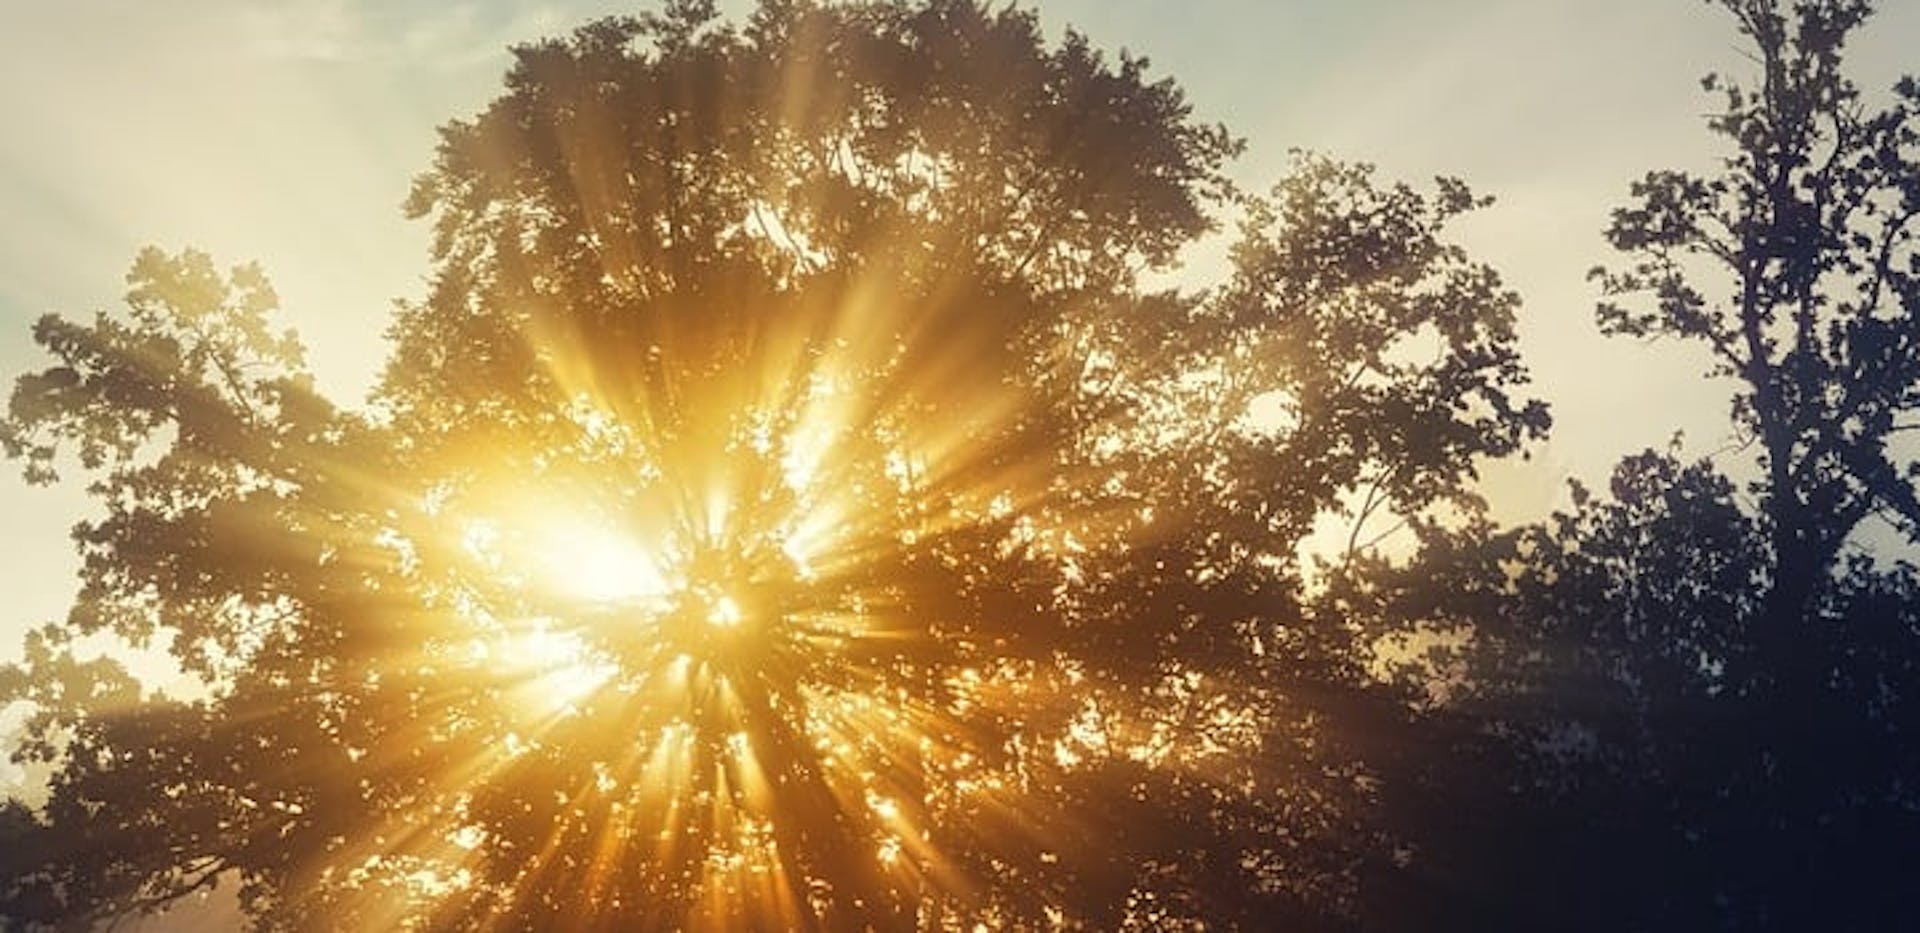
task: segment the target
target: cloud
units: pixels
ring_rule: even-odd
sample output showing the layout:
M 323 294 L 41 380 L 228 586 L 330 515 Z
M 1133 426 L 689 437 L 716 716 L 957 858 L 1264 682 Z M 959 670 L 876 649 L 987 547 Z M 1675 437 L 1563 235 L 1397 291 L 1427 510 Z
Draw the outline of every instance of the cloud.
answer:
M 557 6 L 490 3 L 436 3 L 425 0 L 301 0 L 264 6 L 245 6 L 240 12 L 240 47 L 248 57 L 262 60 L 450 70 L 497 66 L 505 49 L 516 43 L 565 31 L 584 19 L 620 10 L 619 4 Z
M 306 0 L 299 2 L 244 7 L 240 13 L 241 48 L 246 56 L 270 60 L 341 62 L 363 58 L 372 46 L 363 28 L 364 19 L 358 5 L 351 0 Z

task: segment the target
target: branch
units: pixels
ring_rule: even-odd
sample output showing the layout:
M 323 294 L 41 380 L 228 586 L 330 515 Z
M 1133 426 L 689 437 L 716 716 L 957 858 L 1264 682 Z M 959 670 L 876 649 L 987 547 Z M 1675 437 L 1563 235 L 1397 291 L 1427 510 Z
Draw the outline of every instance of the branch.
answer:
M 1362 505 L 1355 518 L 1343 556 L 1343 561 L 1350 561 L 1359 548 L 1358 542 L 1361 531 L 1372 514 L 1385 500 L 1377 495 L 1386 479 L 1391 473 L 1383 467 L 1369 485 Z
M 1872 276 L 1861 311 L 1869 314 L 1879 305 L 1882 291 L 1891 273 L 1892 250 L 1895 244 L 1915 217 L 1920 215 L 1920 204 L 1902 213 L 1897 219 L 1887 225 L 1880 242 L 1878 254 L 1873 261 Z
M 143 915 L 149 915 L 189 895 L 214 887 L 220 875 L 233 866 L 225 855 L 208 855 L 191 860 L 179 869 L 180 874 L 193 876 L 183 888 L 171 883 L 167 888 L 148 894 L 136 895 L 119 908 L 113 909 L 113 916 L 97 918 L 106 924 L 105 929 L 112 930 Z

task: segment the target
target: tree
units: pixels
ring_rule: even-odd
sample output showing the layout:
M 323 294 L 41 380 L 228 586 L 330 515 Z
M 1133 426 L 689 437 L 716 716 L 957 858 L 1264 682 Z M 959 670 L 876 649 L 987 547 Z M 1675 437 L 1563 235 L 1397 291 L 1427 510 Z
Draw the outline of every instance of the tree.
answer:
M 85 590 L 70 618 L 41 630 L 0 694 L 34 704 L 25 756 L 56 768 L 45 805 L 7 813 L 0 910 L 32 920 L 76 923 L 150 908 L 230 879 L 260 926 L 969 928 L 975 924 L 1161 927 L 1201 922 L 1350 926 L 1360 863 L 1382 857 L 1365 723 L 1402 716 L 1367 679 L 1353 630 L 1301 614 L 1300 544 L 1316 518 L 1364 495 L 1405 517 L 1466 503 L 1475 457 L 1505 454 L 1546 427 L 1512 350 L 1514 298 L 1441 233 L 1477 200 L 1455 181 L 1431 194 L 1374 183 L 1368 170 L 1307 158 L 1269 199 L 1252 199 L 1232 282 L 1211 294 L 1147 293 L 1136 280 L 1204 231 L 1231 191 L 1220 171 L 1239 144 L 1191 118 L 1178 89 L 1131 56 L 1111 64 L 1077 34 L 1047 46 L 1032 14 L 956 0 L 831 5 L 766 0 L 738 27 L 693 1 L 517 49 L 504 94 L 473 120 L 451 123 L 409 206 L 436 230 L 430 295 L 395 318 L 393 355 L 368 411 L 341 410 L 315 395 L 293 342 L 268 329 L 271 292 L 253 269 L 222 276 L 202 254 L 142 255 L 125 315 L 38 326 L 55 365 L 19 381 L 2 437 L 43 481 L 73 452 L 108 512 L 81 530 Z M 206 690 L 188 698 L 149 695 L 110 662 L 74 661 L 74 640 L 102 630 L 166 644 Z
M 1868 519 L 1885 519 L 1908 544 L 1920 533 L 1920 504 L 1912 484 L 1920 469 L 1895 443 L 1920 404 L 1920 276 L 1913 225 L 1920 208 L 1920 85 L 1903 78 L 1885 105 L 1871 109 L 1842 69 L 1843 44 L 1872 11 L 1864 0 L 1784 3 L 1731 0 L 1724 4 L 1755 51 L 1761 76 L 1752 90 L 1710 76 L 1705 86 L 1723 93 L 1724 110 L 1709 124 L 1733 149 L 1718 178 L 1657 171 L 1634 187 L 1638 203 L 1616 213 L 1608 234 L 1614 245 L 1634 258 L 1627 270 L 1596 273 L 1610 295 L 1651 294 L 1651 307 L 1602 306 L 1601 325 L 1615 334 L 1678 337 L 1706 344 L 1717 358 L 1714 374 L 1735 379 L 1734 423 L 1757 447 L 1763 477 L 1752 486 L 1771 552 L 1764 605 L 1752 622 L 1751 649 L 1729 673 L 1730 690 L 1753 700 L 1747 764 L 1768 788 L 1752 805 L 1772 814 L 1755 826 L 1755 835 L 1801 839 L 1758 883 L 1810 895 L 1809 877 L 1840 884 L 1814 843 L 1839 812 L 1906 798 L 1899 772 L 1835 773 L 1831 763 L 1850 759 L 1854 743 L 1876 741 L 1878 705 L 1850 693 L 1865 661 L 1848 644 L 1883 636 L 1844 627 L 1899 624 L 1849 618 L 1850 589 L 1860 581 L 1841 559 Z M 1778 896 L 1776 921 L 1791 926 L 1820 922 L 1821 897 Z
M 1616 211 L 1608 239 L 1634 259 L 1625 270 L 1594 272 L 1610 296 L 1648 295 L 1651 307 L 1603 304 L 1599 320 L 1609 333 L 1693 340 L 1710 347 L 1717 362 L 1712 374 L 1735 379 L 1734 425 L 1757 444 L 1765 477 L 1757 488 L 1777 561 L 1764 638 L 1790 642 L 1826 572 L 1863 521 L 1883 516 L 1912 537 L 1920 512 L 1903 459 L 1890 446 L 1915 406 L 1920 367 L 1909 350 L 1920 308 L 1920 280 L 1916 280 L 1913 221 L 1920 212 L 1920 173 L 1914 158 L 1920 85 L 1906 78 L 1883 109 L 1869 110 L 1841 67 L 1844 41 L 1871 12 L 1864 0 L 1785 4 L 1730 0 L 1725 4 L 1759 57 L 1760 87 L 1749 90 L 1710 75 L 1705 85 L 1724 94 L 1725 109 L 1709 126 L 1733 145 L 1722 175 L 1707 179 L 1672 171 L 1653 172 L 1635 186 L 1636 205 Z
M 1390 775 L 1387 821 L 1402 831 L 1413 856 L 1383 880 L 1380 926 L 1470 930 L 1495 928 L 1668 929 L 1725 926 L 1723 881 L 1738 874 L 1739 852 L 1700 839 L 1706 828 L 1745 812 L 1751 801 L 1720 799 L 1729 791 L 1727 727 L 1747 712 L 1727 695 L 1726 671 L 1746 658 L 1745 624 L 1759 609 L 1767 565 L 1764 537 L 1736 499 L 1736 486 L 1708 462 L 1683 463 L 1675 453 L 1650 451 L 1622 460 L 1604 496 L 1575 485 L 1573 507 L 1537 524 L 1501 529 L 1481 520 L 1461 528 L 1425 527 L 1418 559 L 1398 564 L 1376 560 L 1349 568 L 1328 588 L 1327 601 L 1391 634 L 1403 647 L 1394 675 L 1419 711 L 1402 769 Z
M 1724 106 L 1708 123 L 1730 151 L 1715 175 L 1657 170 L 1633 186 L 1634 203 L 1615 212 L 1606 234 L 1626 263 L 1593 272 L 1606 296 L 1597 318 L 1608 334 L 1698 342 L 1713 354 L 1712 376 L 1733 386 L 1732 423 L 1758 463 L 1725 468 L 1652 452 L 1622 462 L 1607 502 L 1579 491 L 1574 510 L 1537 529 L 1465 529 L 1427 552 L 1450 557 L 1406 574 L 1353 582 L 1380 617 L 1452 626 L 1465 693 L 1437 713 L 1432 791 L 1505 824 L 1459 852 L 1457 823 L 1428 833 L 1446 859 L 1479 860 L 1466 874 L 1504 924 L 1546 922 L 1567 903 L 1591 929 L 1734 927 L 1887 929 L 1913 925 L 1914 910 L 1889 893 L 1910 885 L 1914 803 L 1909 742 L 1916 643 L 1908 550 L 1919 530 L 1911 454 L 1899 441 L 1920 403 L 1920 273 L 1912 226 L 1920 210 L 1920 86 L 1903 79 L 1885 104 L 1869 107 L 1842 68 L 1844 44 L 1871 12 L 1858 0 L 1723 0 L 1759 71 L 1755 87 L 1707 77 Z M 1440 814 L 1446 805 L 1422 798 L 1411 809 Z M 1893 531 L 1870 543 L 1875 520 Z

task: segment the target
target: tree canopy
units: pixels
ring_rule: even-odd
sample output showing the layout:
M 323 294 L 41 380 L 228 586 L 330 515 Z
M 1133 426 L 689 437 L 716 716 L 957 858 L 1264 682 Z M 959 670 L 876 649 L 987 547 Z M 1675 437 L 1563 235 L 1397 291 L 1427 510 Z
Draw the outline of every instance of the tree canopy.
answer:
M 1623 260 L 1592 272 L 1604 294 L 1597 323 L 1611 335 L 1697 342 L 1711 353 L 1711 376 L 1730 388 L 1735 451 L 1715 462 L 1654 450 L 1621 461 L 1606 497 L 1577 488 L 1573 509 L 1540 526 L 1437 534 L 1431 563 L 1352 582 L 1380 617 L 1442 620 L 1456 632 L 1449 660 L 1468 694 L 1445 712 L 1455 723 L 1407 806 L 1434 815 L 1450 800 L 1459 812 L 1425 831 L 1480 889 L 1483 906 L 1462 911 L 1460 927 L 1882 929 L 1911 926 L 1917 913 L 1895 893 L 1907 887 L 1916 838 L 1912 731 L 1920 631 L 1914 627 L 1915 451 L 1899 437 L 1913 426 L 1920 294 L 1913 222 L 1920 213 L 1920 90 L 1910 78 L 1871 100 L 1847 77 L 1842 53 L 1872 10 L 1859 0 L 1725 0 L 1758 74 L 1749 82 L 1709 75 L 1703 85 L 1719 102 L 1707 125 L 1726 153 L 1713 174 L 1655 170 L 1636 183 L 1605 232 Z M 1475 834 L 1463 820 L 1501 820 L 1500 829 Z
M 1221 173 L 1240 145 L 1132 56 L 1110 62 L 1076 34 L 1049 45 L 1031 13 L 966 3 L 762 4 L 739 25 L 684 1 L 517 49 L 504 94 L 475 118 L 451 123 L 408 208 L 435 225 L 431 292 L 394 319 L 392 359 L 368 409 L 341 409 L 316 395 L 293 340 L 271 333 L 272 291 L 252 268 L 222 276 L 201 253 L 143 255 L 124 312 L 83 324 L 49 317 L 35 333 L 57 363 L 19 382 L 5 440 L 40 480 L 74 452 L 109 514 L 81 529 L 86 588 L 70 619 L 40 630 L 6 690 L 35 709 L 25 756 L 54 768 L 48 801 L 16 818 L 8 912 L 49 921 L 148 910 L 194 889 L 234 881 L 259 925 L 582 927 L 1122 925 L 1351 917 L 1356 870 L 1383 832 L 1364 812 L 1371 776 L 1327 720 L 1369 700 L 1352 634 L 1301 615 L 1298 543 L 1358 491 L 1409 516 L 1442 501 L 1468 502 L 1474 457 L 1506 453 L 1546 426 L 1512 350 L 1514 297 L 1439 232 L 1479 201 L 1453 181 L 1430 193 L 1375 182 L 1368 170 L 1305 156 L 1269 199 L 1240 196 Z M 1140 273 L 1169 265 L 1229 201 L 1250 203 L 1232 283 L 1208 295 L 1142 290 Z M 191 698 L 147 694 L 110 663 L 71 661 L 74 641 L 99 630 L 162 644 L 205 685 Z

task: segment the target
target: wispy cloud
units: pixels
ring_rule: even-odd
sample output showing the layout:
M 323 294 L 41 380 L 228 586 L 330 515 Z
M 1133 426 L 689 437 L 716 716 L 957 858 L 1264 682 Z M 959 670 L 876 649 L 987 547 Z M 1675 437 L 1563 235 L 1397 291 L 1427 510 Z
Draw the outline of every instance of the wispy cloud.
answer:
M 403 66 L 408 68 L 459 69 L 495 64 L 509 45 L 562 30 L 599 11 L 545 4 L 434 3 L 421 1 L 379 2 L 372 0 L 301 0 L 264 6 L 248 6 L 241 11 L 239 46 L 249 58 L 277 61 Z

